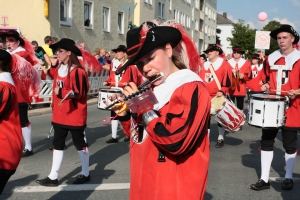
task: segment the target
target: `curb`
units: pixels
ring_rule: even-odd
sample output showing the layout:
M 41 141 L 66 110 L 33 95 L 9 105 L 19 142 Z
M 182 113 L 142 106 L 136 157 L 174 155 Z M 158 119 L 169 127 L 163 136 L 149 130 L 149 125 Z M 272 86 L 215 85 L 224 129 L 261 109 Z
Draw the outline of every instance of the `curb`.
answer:
M 46 108 L 41 108 L 30 110 L 28 112 L 28 117 L 32 117 L 46 114 L 52 113 L 52 108 L 50 107 L 44 107 Z M 89 106 L 97 104 L 98 99 L 96 98 L 92 98 L 94 99 L 89 99 L 87 102 L 87 106 Z

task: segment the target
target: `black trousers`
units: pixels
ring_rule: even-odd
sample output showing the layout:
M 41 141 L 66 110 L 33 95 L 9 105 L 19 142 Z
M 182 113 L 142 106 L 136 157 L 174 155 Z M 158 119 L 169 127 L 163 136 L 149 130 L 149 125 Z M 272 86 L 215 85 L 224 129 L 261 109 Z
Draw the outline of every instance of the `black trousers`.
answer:
M 242 96 L 230 96 L 231 100 L 235 103 L 235 99 L 236 101 L 236 106 L 241 110 L 243 110 L 244 106 L 244 98 L 246 97 Z
M 26 104 L 21 103 L 23 104 L 19 104 L 19 113 L 21 125 L 22 128 L 27 127 L 29 123 L 28 114 L 28 105 Z
M 282 138 L 283 146 L 287 154 L 293 154 L 296 152 L 297 146 L 297 131 L 285 130 L 283 128 L 282 133 Z M 264 151 L 273 151 L 273 147 L 275 142 L 276 135 L 277 137 L 278 129 L 276 128 L 272 129 L 262 129 L 261 145 L 261 149 Z
M 59 150 L 64 150 L 65 145 L 65 141 L 69 131 L 71 132 L 72 138 L 73 143 L 77 150 L 80 151 L 84 149 L 84 147 L 87 147 L 87 143 L 85 137 L 84 129 L 69 129 L 56 126 L 53 126 L 54 130 L 54 134 L 53 143 L 54 149 Z
M 0 195 L 1 195 L 6 185 L 6 184 L 11 176 L 9 175 L 0 175 Z

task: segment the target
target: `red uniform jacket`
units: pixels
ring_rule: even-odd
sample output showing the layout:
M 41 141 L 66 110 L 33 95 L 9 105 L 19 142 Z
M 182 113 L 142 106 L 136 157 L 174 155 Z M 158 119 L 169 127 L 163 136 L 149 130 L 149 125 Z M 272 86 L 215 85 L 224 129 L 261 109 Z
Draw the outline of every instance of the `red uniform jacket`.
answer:
M 149 200 L 160 199 L 181 200 L 204 199 L 205 190 L 207 181 L 209 160 L 209 143 L 207 133 L 207 126 L 210 109 L 210 96 L 204 84 L 198 80 L 193 82 L 181 83 L 181 86 L 177 87 L 172 94 L 168 102 L 161 108 L 157 112 L 160 117 L 154 119 L 147 125 L 146 129 L 143 133 L 143 140 L 140 142 L 132 138 L 130 142 L 130 173 L 131 177 L 130 182 L 130 200 Z M 159 149 L 165 156 L 165 162 L 158 162 Z M 185 81 L 183 78 L 177 81 Z
M 250 80 L 251 78 L 251 66 L 250 62 L 244 59 L 240 58 L 241 59 L 237 62 L 233 60 L 235 59 L 230 59 L 228 62 L 232 68 L 233 71 L 234 69 L 240 73 L 244 74 L 244 78 L 243 79 L 239 79 L 239 87 L 237 86 L 234 90 L 230 88 L 229 90 L 229 94 L 232 96 L 246 96 L 246 81 Z
M 72 67 L 69 73 L 65 77 L 59 73 L 59 68 L 66 68 L 65 64 L 55 68 L 51 67 L 48 71 L 49 75 L 53 80 L 52 103 L 52 109 L 53 113 L 52 118 L 52 124 L 58 126 L 71 129 L 82 128 L 86 128 L 87 114 L 87 95 L 89 88 L 88 78 L 85 70 L 81 68 L 76 66 Z M 59 89 L 59 93 L 57 96 L 54 91 L 57 86 Z M 74 95 L 68 95 L 70 91 L 73 91 Z M 65 98 L 65 100 L 60 104 L 61 100 Z
M 10 175 L 14 174 L 20 161 L 22 153 L 22 134 L 19 113 L 18 103 L 16 93 L 10 73 L 4 72 L 0 74 L 0 100 L 1 98 L 0 107 L 0 175 Z
M 231 69 L 227 61 L 221 58 L 219 58 L 213 63 L 212 64 L 214 69 L 217 77 L 221 85 L 221 89 L 223 93 L 227 93 L 229 88 L 231 84 Z M 208 90 L 210 94 L 211 98 L 215 97 L 217 92 L 219 91 L 218 87 L 209 68 L 210 62 L 208 61 L 204 63 L 204 66 L 199 73 L 200 78 L 204 81 Z
M 263 92 L 261 91 L 261 87 L 260 83 L 263 82 L 265 82 L 263 66 L 263 64 L 259 64 L 261 65 L 252 65 L 251 68 L 252 72 L 251 70 L 252 78 L 250 80 L 246 81 L 246 85 L 249 90 L 255 92 Z
M 276 81 L 277 70 L 271 70 L 269 66 L 276 65 L 285 65 L 289 66 L 291 70 L 283 71 L 281 80 L 282 84 L 281 90 L 288 91 L 292 89 L 296 90 L 300 88 L 300 52 L 297 50 L 295 50 L 287 56 L 283 58 L 279 51 L 276 51 L 269 55 L 266 61 L 265 74 L 270 84 L 270 88 L 269 92 L 274 94 L 276 89 L 278 79 Z M 285 115 L 286 117 L 286 121 L 285 128 L 300 129 L 300 97 L 298 94 L 295 99 L 290 99 L 290 107 L 286 111 Z M 281 92 L 281 95 L 287 96 L 287 92 Z

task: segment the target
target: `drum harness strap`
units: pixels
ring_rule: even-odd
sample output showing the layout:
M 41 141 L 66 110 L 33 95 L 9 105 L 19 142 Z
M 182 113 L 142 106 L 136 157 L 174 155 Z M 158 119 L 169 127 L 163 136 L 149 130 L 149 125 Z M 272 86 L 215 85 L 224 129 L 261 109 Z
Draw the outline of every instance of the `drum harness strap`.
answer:
M 219 81 L 215 73 L 215 69 L 214 71 L 213 66 L 214 65 L 210 64 L 209 68 L 212 74 L 214 79 L 216 82 L 218 89 L 221 90 L 221 86 Z

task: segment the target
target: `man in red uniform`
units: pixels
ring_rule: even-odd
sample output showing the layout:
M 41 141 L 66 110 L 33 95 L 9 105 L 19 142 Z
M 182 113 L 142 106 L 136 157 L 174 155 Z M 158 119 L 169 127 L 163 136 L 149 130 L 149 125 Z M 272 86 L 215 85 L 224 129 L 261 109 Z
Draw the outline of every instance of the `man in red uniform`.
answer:
M 229 60 L 228 61 L 228 62 L 232 68 L 233 78 L 231 87 L 229 90 L 229 95 L 234 103 L 236 98 L 236 103 L 237 107 L 241 110 L 243 110 L 244 106 L 244 99 L 246 95 L 246 81 L 250 80 L 251 78 L 251 68 L 250 70 L 251 65 L 248 61 L 241 57 L 245 52 L 239 47 L 234 47 L 233 50 L 233 58 Z
M 31 145 L 32 136 L 31 123 L 29 122 L 28 115 L 28 106 L 30 105 L 31 101 L 32 100 L 28 90 L 29 88 L 23 89 L 25 88 L 21 88 L 19 81 L 15 80 L 15 77 L 19 75 L 13 76 L 18 99 L 21 125 L 22 127 L 22 134 L 24 139 L 25 145 L 23 152 L 23 157 L 25 157 L 33 155 L 32 144 Z M 21 38 L 18 32 L 14 30 L 10 30 L 10 31 L 6 33 L 2 33 L 0 36 L 3 39 L 5 39 L 7 47 L 7 51 L 11 54 L 16 54 L 28 61 L 32 66 L 28 65 L 26 65 L 30 68 L 33 68 L 33 65 L 37 64 L 37 63 L 34 59 L 35 56 L 32 48 L 30 42 L 28 45 L 32 52 L 30 53 L 24 48 L 25 46 L 25 39 Z M 33 70 L 29 69 L 24 69 L 29 71 L 34 72 Z M 35 76 L 34 74 L 33 77 Z M 40 82 L 40 77 L 39 80 Z
M 220 56 L 223 52 L 221 48 L 215 44 L 210 44 L 205 52 L 208 56 L 208 61 L 205 62 L 203 67 L 200 72 L 199 75 L 204 81 L 212 99 L 216 96 L 221 97 L 219 96 L 224 96 L 228 91 L 229 88 L 231 84 L 231 69 L 228 63 L 225 59 L 221 58 Z M 224 136 L 225 130 L 218 122 L 218 131 L 219 133 L 218 140 L 215 147 L 219 148 L 224 146 Z M 221 88 L 219 88 L 217 83 L 213 76 L 211 70 L 214 70 L 218 79 Z M 209 126 L 208 132 L 210 133 L 210 123 Z M 209 67 L 212 66 L 212 68 Z
M 127 68 L 121 74 L 117 75 L 115 73 L 116 70 L 127 62 L 127 49 L 125 45 L 120 45 L 116 48 L 111 51 L 116 52 L 116 59 L 114 59 L 110 66 L 110 71 L 109 76 L 105 82 L 103 84 L 104 86 L 109 85 L 107 86 L 111 86 L 111 88 L 118 89 L 122 91 L 125 86 L 130 82 L 134 82 L 138 85 L 140 85 L 142 81 L 142 75 L 137 69 L 135 65 L 132 65 Z M 118 118 L 117 117 L 111 120 L 111 124 L 112 134 L 111 138 L 106 141 L 106 143 L 116 143 L 118 142 L 117 133 L 118 122 Z M 126 121 L 121 121 L 125 135 L 124 141 L 129 141 L 130 127 L 130 120 Z M 112 111 L 111 116 L 111 117 L 115 117 L 116 114 Z
M 286 171 L 285 178 L 282 185 L 282 190 L 291 190 L 293 187 L 293 181 L 292 176 L 294 167 L 296 160 L 297 132 L 300 128 L 300 88 L 299 90 L 300 80 L 299 76 L 300 72 L 300 52 L 293 48 L 293 44 L 297 44 L 299 40 L 299 34 L 294 30 L 292 26 L 284 24 L 281 27 L 271 32 L 270 36 L 277 40 L 280 49 L 270 54 L 266 60 L 265 73 L 267 82 L 260 88 L 264 91 L 268 90 L 271 93 L 279 95 L 288 96 L 290 101 L 289 104 L 289 108 L 285 111 L 286 122 L 282 128 L 282 140 L 285 151 Z M 272 129 L 262 129 L 261 146 L 261 177 L 257 183 L 250 185 L 251 189 L 257 190 L 268 189 L 270 188 L 269 177 L 270 169 L 273 158 L 273 148 L 278 129 L 274 128 Z
M 9 65 L 12 59 L 12 57 L 9 53 L 4 50 L 0 50 L 0 196 L 4 188 L 9 179 L 15 172 L 20 161 L 22 153 L 22 136 L 17 97 L 13 79 L 11 75 L 11 68 Z

